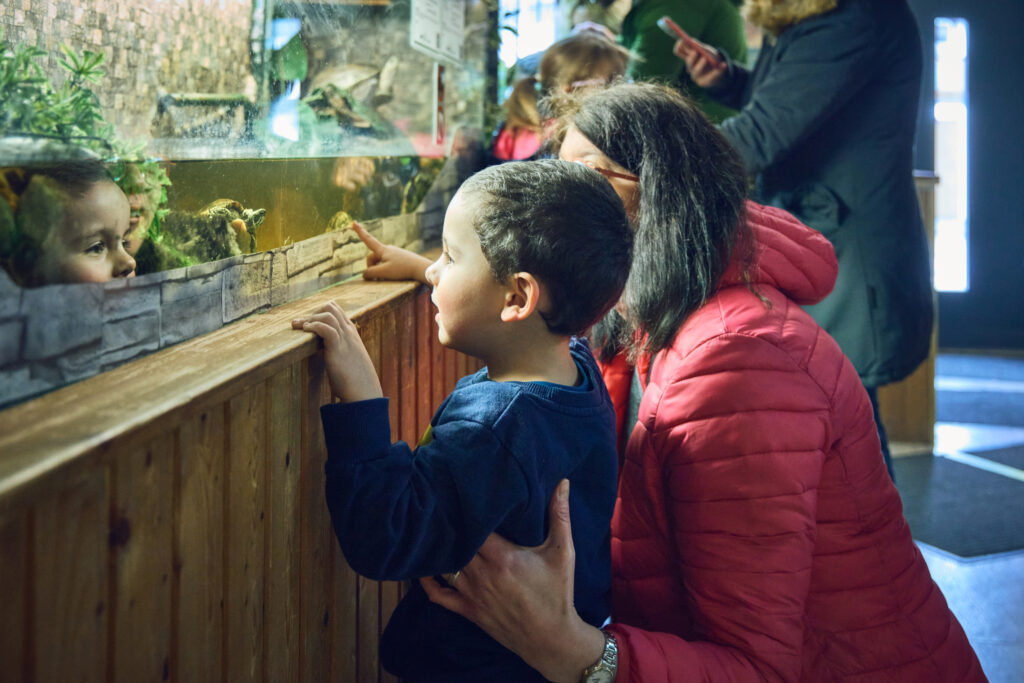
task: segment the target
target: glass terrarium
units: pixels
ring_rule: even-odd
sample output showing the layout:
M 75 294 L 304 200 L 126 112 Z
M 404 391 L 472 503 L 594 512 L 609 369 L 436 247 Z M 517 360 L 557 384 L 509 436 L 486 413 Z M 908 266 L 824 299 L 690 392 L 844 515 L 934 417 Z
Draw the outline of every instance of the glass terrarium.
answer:
M 480 166 L 490 17 L 485 0 L 385 0 L 305 2 L 262 0 L 208 0 L 196 3 L 83 0 L 77 3 L 5 3 L 0 10 L 0 332 L 5 336 L 0 357 L 0 405 L 93 373 L 358 273 L 365 253 L 348 228 L 357 219 L 388 242 L 418 248 L 438 240 L 444 207 L 461 180 Z M 133 334 L 113 348 L 108 327 L 137 306 L 106 303 L 112 299 L 159 302 L 155 332 Z M 37 343 L 62 336 L 54 330 L 33 333 L 43 312 L 59 319 L 87 317 L 64 327 L 91 330 L 88 337 L 51 345 Z M 179 292 L 198 290 L 191 318 L 165 310 Z

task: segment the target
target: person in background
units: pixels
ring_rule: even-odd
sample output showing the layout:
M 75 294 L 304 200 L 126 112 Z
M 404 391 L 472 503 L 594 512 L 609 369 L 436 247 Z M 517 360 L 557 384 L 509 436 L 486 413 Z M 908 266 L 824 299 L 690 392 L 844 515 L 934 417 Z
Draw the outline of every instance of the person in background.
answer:
M 333 303 L 308 318 L 293 321 L 293 327 L 315 333 L 324 339 L 328 377 L 334 394 L 342 400 L 321 408 L 327 451 L 327 501 L 335 531 L 346 559 L 356 571 L 375 580 L 402 580 L 455 571 L 447 580 L 456 586 L 458 571 L 495 529 L 520 543 L 541 543 L 547 531 L 547 501 L 563 477 L 575 480 L 571 504 L 578 521 L 576 541 L 581 560 L 575 573 L 576 605 L 586 622 L 599 627 L 609 614 L 610 525 L 617 480 L 614 410 L 586 341 L 575 339 L 618 300 L 628 274 L 633 236 L 620 199 L 596 172 L 557 159 L 492 166 L 467 179 L 453 199 L 445 216 L 442 256 L 415 276 L 431 284 L 440 343 L 485 361 L 486 368 L 461 380 L 439 408 L 415 452 L 402 442 L 391 444 L 387 401 L 355 327 Z M 403 680 L 453 683 L 542 681 L 541 676 L 462 617 L 431 604 L 416 583 L 391 616 L 380 645 L 382 666 Z
M 636 229 L 633 264 L 618 314 L 620 332 L 595 338 L 612 399 L 629 417 L 612 532 L 612 621 L 603 630 L 582 621 L 573 606 L 573 552 L 568 511 L 559 497 L 553 501 L 550 539 L 538 548 L 521 548 L 494 533 L 450 589 L 427 577 L 420 583 L 434 602 L 474 621 L 553 682 L 902 680 L 980 682 L 986 679 L 963 631 L 935 583 L 902 515 L 900 497 L 884 468 L 870 402 L 853 366 L 833 339 L 802 308 L 826 297 L 836 280 L 837 262 L 829 240 L 781 209 L 745 202 L 746 176 L 739 154 L 693 105 L 670 88 L 649 84 L 623 84 L 582 95 L 565 114 L 560 158 L 584 163 L 604 174 L 622 199 Z M 400 253 L 384 253 L 388 261 L 402 262 Z M 380 260 L 372 274 L 389 272 Z
M 506 116 L 495 132 L 492 148 L 492 154 L 497 161 L 527 160 L 536 156 L 539 152 L 544 139 L 544 120 L 540 113 L 539 102 L 541 95 L 540 81 L 532 76 L 518 80 L 503 104 Z
M 566 20 L 571 29 L 564 32 L 555 30 L 557 39 L 585 31 L 595 32 L 611 41 L 616 42 L 622 21 L 631 4 L 630 0 L 596 0 L 592 3 L 585 0 L 579 0 L 567 8 Z M 538 74 L 540 61 L 543 56 L 544 49 L 519 58 L 509 70 L 513 82 Z M 561 14 L 564 3 L 557 3 Z M 556 25 L 560 23 L 556 18 Z
M 171 182 L 165 170 L 154 159 L 140 162 L 124 162 L 122 173 L 115 181 L 128 198 L 130 207 L 130 230 L 126 249 L 133 257 L 137 254 L 143 243 L 150 235 L 151 229 L 159 233 L 161 220 L 168 212 L 166 187 L 170 186 Z
M 570 92 L 581 87 L 607 84 L 625 73 L 629 55 L 622 47 L 595 31 L 580 31 L 555 43 L 545 51 L 541 60 L 539 79 L 530 77 L 518 80 L 506 102 L 507 118 L 496 132 L 493 147 L 493 155 L 500 161 L 529 159 L 538 154 L 546 137 L 545 127 L 551 119 L 541 113 L 540 99 L 547 94 Z
M 574 31 L 589 29 L 601 32 L 610 39 L 614 39 L 621 31 L 622 23 L 632 6 L 632 0 L 577 0 L 570 6 L 568 14 L 569 22 Z
M 102 282 L 135 275 L 135 260 L 126 250 L 131 231 L 129 202 L 123 191 L 115 184 L 101 161 L 67 161 L 58 165 L 33 169 L 8 169 L 3 172 L 4 197 L 6 201 L 0 211 L 0 258 L 16 283 L 28 287 L 56 284 Z
M 693 98 L 712 121 L 719 122 L 735 114 L 736 107 L 725 106 L 711 98 L 691 80 L 686 68 L 673 54 L 674 39 L 665 33 L 657 24 L 660 18 L 667 15 L 692 37 L 715 48 L 742 65 L 747 60 L 747 49 L 744 22 L 734 0 L 635 0 L 623 22 L 619 41 L 632 55 L 627 75 L 635 81 L 656 80 L 673 86 Z
M 752 72 L 731 61 L 715 67 L 680 40 L 675 47 L 695 81 L 725 105 L 743 109 L 740 114 L 722 123 L 720 130 L 741 155 L 747 172 L 756 176 L 754 199 L 787 210 L 828 237 L 838 256 L 839 272 L 833 293 L 807 310 L 835 339 L 856 368 L 873 402 L 887 468 L 893 473 L 885 430 L 878 413 L 877 388 L 908 376 L 929 354 L 933 321 L 933 304 L 928 245 L 912 178 L 912 155 L 922 68 L 922 47 L 915 20 L 905 0 L 748 0 L 747 18 L 768 34 Z

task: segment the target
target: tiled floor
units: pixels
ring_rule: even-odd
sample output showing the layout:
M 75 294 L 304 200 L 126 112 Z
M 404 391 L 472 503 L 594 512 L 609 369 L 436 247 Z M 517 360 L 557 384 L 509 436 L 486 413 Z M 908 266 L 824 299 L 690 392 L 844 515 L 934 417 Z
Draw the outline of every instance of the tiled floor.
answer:
M 919 544 L 935 580 L 945 595 L 948 603 L 964 628 L 991 683 L 1021 683 L 1024 679 L 1024 561 L 1024 551 L 967 559 L 960 558 L 923 544 Z
M 970 558 L 963 558 L 918 542 L 935 579 L 964 628 L 978 655 L 986 674 L 992 683 L 1024 683 L 1024 550 Z M 984 452 L 1024 445 L 1024 416 L 1016 408 L 997 420 L 1014 424 L 983 424 L 975 422 L 940 422 L 936 428 L 935 455 L 1022 482 L 1020 510 L 1024 510 L 1024 469 L 986 458 Z M 939 391 L 960 392 L 957 397 L 979 393 L 1008 395 L 1017 394 L 1014 401 L 997 401 L 1000 406 L 1017 405 L 1024 396 L 1024 359 L 1001 359 L 998 373 L 988 372 L 995 364 L 983 362 L 978 372 L 965 371 L 965 357 L 957 356 L 943 360 L 941 355 L 936 385 Z

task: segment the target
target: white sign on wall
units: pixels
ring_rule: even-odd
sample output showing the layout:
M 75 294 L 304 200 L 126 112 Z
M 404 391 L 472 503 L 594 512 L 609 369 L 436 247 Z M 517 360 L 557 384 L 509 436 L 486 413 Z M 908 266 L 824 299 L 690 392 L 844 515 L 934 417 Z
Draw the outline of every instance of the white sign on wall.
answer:
M 459 63 L 462 59 L 465 6 L 463 0 L 411 0 L 410 21 L 410 46 L 440 61 Z

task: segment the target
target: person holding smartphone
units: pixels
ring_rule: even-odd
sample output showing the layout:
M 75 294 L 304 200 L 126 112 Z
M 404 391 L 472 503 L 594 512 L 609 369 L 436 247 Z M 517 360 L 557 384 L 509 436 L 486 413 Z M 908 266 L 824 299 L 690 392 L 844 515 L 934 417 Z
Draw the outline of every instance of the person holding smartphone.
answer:
M 722 105 L 710 97 L 694 84 L 684 64 L 672 54 L 676 36 L 668 34 L 657 23 L 665 16 L 688 34 L 701 42 L 721 50 L 738 63 L 746 63 L 747 47 L 743 20 L 735 2 L 731 0 L 636 0 L 623 21 L 619 40 L 633 55 L 626 75 L 634 80 L 655 80 L 671 86 L 693 98 L 712 121 L 719 122 L 736 113 L 735 108 Z
M 719 128 L 741 155 L 747 172 L 757 177 L 752 199 L 785 209 L 824 234 L 832 242 L 840 263 L 835 290 L 823 301 L 806 309 L 837 341 L 856 368 L 873 402 L 886 464 L 893 474 L 885 431 L 878 414 L 877 387 L 906 378 L 928 355 L 933 324 L 933 298 L 930 276 L 929 250 L 913 183 L 912 155 L 922 68 L 922 46 L 915 20 L 905 0 L 748 0 L 746 17 L 773 37 L 765 42 L 752 71 L 731 60 L 715 62 L 682 38 L 673 47 L 695 82 L 721 103 L 741 110 L 740 114 L 722 123 Z

